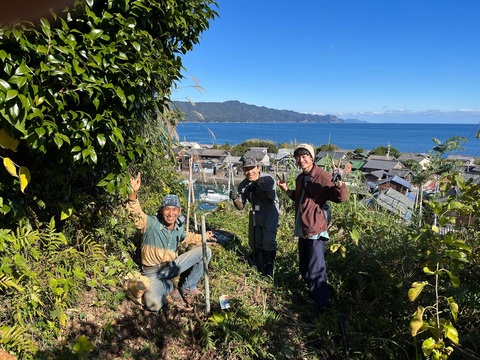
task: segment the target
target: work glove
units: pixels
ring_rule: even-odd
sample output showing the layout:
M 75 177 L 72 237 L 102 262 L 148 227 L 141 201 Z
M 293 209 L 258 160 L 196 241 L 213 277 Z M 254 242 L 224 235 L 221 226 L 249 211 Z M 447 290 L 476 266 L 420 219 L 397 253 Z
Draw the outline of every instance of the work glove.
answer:
M 333 177 L 332 181 L 335 183 L 342 180 L 342 176 L 344 172 L 343 169 L 336 169 L 333 173 Z
M 255 183 L 251 183 L 248 187 L 248 191 L 251 193 L 255 193 L 257 189 L 257 185 Z
M 236 192 L 236 191 L 231 190 L 229 193 L 229 198 L 233 201 L 235 201 L 236 200 L 238 196 Z

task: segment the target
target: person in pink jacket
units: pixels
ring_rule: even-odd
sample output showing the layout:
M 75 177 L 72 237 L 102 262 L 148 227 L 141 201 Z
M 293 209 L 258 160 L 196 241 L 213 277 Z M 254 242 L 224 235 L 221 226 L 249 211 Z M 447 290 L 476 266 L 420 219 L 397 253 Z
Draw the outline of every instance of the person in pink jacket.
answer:
M 279 188 L 286 192 L 289 198 L 295 202 L 295 224 L 294 235 L 298 237 L 299 263 L 299 270 L 302 278 L 305 282 L 314 301 L 321 313 L 328 309 L 329 305 L 326 264 L 324 256 L 324 249 L 325 241 L 329 239 L 328 230 L 329 214 L 327 201 L 339 203 L 345 201 L 348 197 L 347 188 L 341 180 L 340 169 L 335 169 L 334 175 L 319 167 L 314 161 L 315 155 L 313 147 L 308 144 L 299 144 L 293 153 L 297 164 L 303 172 L 297 175 L 295 189 L 289 189 L 284 179 L 278 181 Z

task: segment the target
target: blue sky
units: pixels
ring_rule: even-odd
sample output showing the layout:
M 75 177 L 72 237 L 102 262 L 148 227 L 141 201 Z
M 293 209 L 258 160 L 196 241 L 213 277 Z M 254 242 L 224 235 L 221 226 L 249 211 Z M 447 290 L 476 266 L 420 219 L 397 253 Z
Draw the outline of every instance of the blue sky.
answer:
M 186 78 L 173 93 L 173 101 L 190 99 L 194 102 L 219 102 L 235 100 L 254 105 L 300 112 L 337 115 L 342 118 L 355 118 L 371 121 L 429 122 L 425 114 L 440 121 L 480 123 L 480 0 L 402 0 L 298 0 L 219 0 L 219 18 L 210 23 L 210 29 L 203 33 L 201 42 L 194 50 L 183 57 Z M 205 91 L 198 91 L 195 87 L 194 77 Z

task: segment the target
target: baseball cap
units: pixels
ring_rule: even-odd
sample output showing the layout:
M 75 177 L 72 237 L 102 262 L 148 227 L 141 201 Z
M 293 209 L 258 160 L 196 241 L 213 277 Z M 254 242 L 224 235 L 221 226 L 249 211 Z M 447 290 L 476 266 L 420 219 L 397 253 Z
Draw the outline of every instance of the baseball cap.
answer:
M 168 206 L 170 206 L 180 208 L 181 206 L 178 196 L 170 194 L 167 194 L 162 200 L 161 208 Z
M 252 167 L 259 166 L 260 165 L 258 161 L 254 158 L 248 157 L 250 158 L 246 158 L 243 160 L 243 164 L 242 167 L 244 168 L 248 167 Z

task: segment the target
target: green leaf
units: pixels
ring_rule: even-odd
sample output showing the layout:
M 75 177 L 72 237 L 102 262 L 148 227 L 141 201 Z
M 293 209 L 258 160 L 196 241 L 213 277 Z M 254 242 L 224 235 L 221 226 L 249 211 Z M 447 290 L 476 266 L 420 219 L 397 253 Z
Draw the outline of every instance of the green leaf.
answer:
M 427 338 L 429 339 L 424 340 L 422 344 L 422 350 L 425 356 L 429 356 L 431 353 L 434 348 L 435 350 L 436 345 L 436 341 L 432 338 Z
M 18 91 L 16 90 L 11 89 L 7 91 L 6 97 L 5 101 L 8 101 L 16 97 L 17 97 L 18 93 Z
M 464 242 L 466 241 L 461 240 L 457 240 L 452 243 L 452 245 L 453 245 L 460 249 L 469 252 L 467 253 L 471 253 L 472 251 L 471 247 Z
M 447 300 L 453 317 L 455 321 L 457 320 L 457 316 L 458 314 L 459 308 L 458 304 L 454 301 L 453 297 L 448 297 Z
M 47 19 L 43 18 L 39 20 L 41 21 L 40 22 L 41 28 L 44 34 L 48 37 L 52 36 L 51 35 L 50 24 Z
M 106 143 L 106 137 L 102 134 L 98 134 L 97 137 L 97 141 L 99 145 L 103 148 Z
M 89 341 L 87 337 L 83 335 L 81 335 L 77 340 L 77 341 L 73 347 L 73 351 L 77 354 L 82 355 L 87 354 L 93 350 L 93 344 Z
M 124 157 L 122 155 L 118 154 L 117 155 L 117 159 L 119 164 L 121 165 L 122 171 L 125 171 L 127 167 L 127 164 Z
M 360 237 L 360 235 L 357 229 L 353 228 L 350 232 L 350 235 L 352 239 L 355 243 L 357 245 L 358 245 Z
M 103 30 L 99 29 L 94 29 L 89 33 L 91 34 L 89 34 L 92 40 L 95 40 L 102 36 L 103 32 Z
M 427 274 L 431 275 L 435 274 L 435 271 L 430 270 L 428 266 L 425 266 L 423 269 L 423 271 Z
M 6 81 L 2 79 L 0 79 L 0 90 L 6 93 L 10 88 L 11 90 L 11 88 L 10 84 Z
M 121 100 L 124 105 L 126 102 L 126 97 L 122 89 L 120 88 L 116 88 L 115 91 L 117 95 Z
M 446 250 L 445 253 L 446 255 L 452 259 L 454 259 L 463 262 L 468 262 L 468 258 L 467 260 L 466 255 L 463 251 L 459 250 Z
M 453 274 L 452 273 L 451 271 L 447 270 L 445 270 L 449 276 L 452 284 L 456 287 L 459 287 L 460 285 L 460 281 L 458 277 Z
M 19 89 L 27 83 L 27 77 L 23 76 L 12 76 L 9 80 L 9 81 L 11 84 L 15 84 Z
M 24 76 L 30 73 L 30 69 L 26 66 L 23 64 L 22 63 L 15 71 L 15 75 L 19 76 L 20 75 Z
M 82 151 L 82 155 L 84 159 L 88 157 L 95 163 L 97 162 L 97 155 L 94 148 L 91 146 L 90 146 Z

